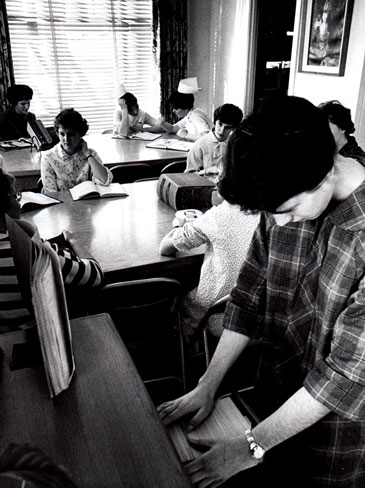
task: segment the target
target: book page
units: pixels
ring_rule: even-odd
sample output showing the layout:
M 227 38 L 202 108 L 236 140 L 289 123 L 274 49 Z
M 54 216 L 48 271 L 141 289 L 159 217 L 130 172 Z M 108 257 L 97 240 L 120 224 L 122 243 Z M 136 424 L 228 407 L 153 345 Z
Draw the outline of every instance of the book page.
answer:
M 151 148 L 153 148 L 171 150 L 185 151 L 185 152 L 189 151 L 192 146 L 194 143 L 190 141 L 186 141 L 175 139 L 173 139 L 163 138 L 156 141 L 146 145 L 146 147 Z
M 61 203 L 61 200 L 56 199 L 47 195 L 40 193 L 27 191 L 22 193 L 22 196 L 20 201 L 20 205 L 22 209 L 27 205 L 31 206 L 33 209 L 33 206 L 44 206 L 56 204 Z
M 97 184 L 95 185 L 97 189 L 97 190 L 101 197 L 123 196 L 128 196 L 128 194 L 120 183 L 111 183 L 110 185 L 106 186 L 101 185 Z
M 93 192 L 99 193 L 96 185 L 91 181 L 85 181 L 81 183 L 80 183 L 69 190 L 73 200 L 78 200 Z
M 33 264 L 31 285 L 32 297 L 38 332 L 46 375 L 51 397 L 57 395 L 69 387 L 75 368 L 72 346 L 71 332 L 64 288 L 59 262 L 56 254 L 48 243 L 35 243 L 35 259 Z
M 226 397 L 218 399 L 212 412 L 208 418 L 198 427 L 189 433 L 189 436 L 204 439 L 226 439 L 239 436 L 244 436 L 245 431 L 251 427 L 251 423 L 249 419 L 240 412 L 230 397 Z M 188 462 L 194 459 L 202 453 L 188 442 L 186 430 L 186 422 L 182 421 L 170 425 L 166 427 L 167 432 L 174 447 L 178 455 L 182 462 Z
M 149 131 L 144 131 L 146 132 L 137 132 L 131 135 L 130 138 L 132 139 L 136 139 L 148 141 L 152 141 L 156 139 L 161 137 L 161 134 L 148 132 Z

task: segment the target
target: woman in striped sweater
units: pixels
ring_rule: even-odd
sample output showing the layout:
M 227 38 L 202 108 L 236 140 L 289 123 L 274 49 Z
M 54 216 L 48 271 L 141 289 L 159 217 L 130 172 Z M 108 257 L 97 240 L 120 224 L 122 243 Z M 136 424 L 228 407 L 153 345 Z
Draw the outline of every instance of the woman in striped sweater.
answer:
M 19 193 L 16 189 L 14 176 L 3 172 L 0 160 L 0 333 L 11 331 L 16 329 L 32 327 L 34 323 L 34 316 L 26 309 L 21 295 L 13 260 L 11 247 L 5 223 L 5 213 L 15 219 L 20 219 Z M 59 258 L 64 282 L 67 287 L 96 287 L 102 285 L 103 273 L 97 261 L 92 258 L 81 258 L 83 251 L 77 247 L 77 243 L 74 241 L 72 233 L 64 232 L 65 237 L 71 245 L 70 249 L 64 249 L 56 244 L 51 244 Z

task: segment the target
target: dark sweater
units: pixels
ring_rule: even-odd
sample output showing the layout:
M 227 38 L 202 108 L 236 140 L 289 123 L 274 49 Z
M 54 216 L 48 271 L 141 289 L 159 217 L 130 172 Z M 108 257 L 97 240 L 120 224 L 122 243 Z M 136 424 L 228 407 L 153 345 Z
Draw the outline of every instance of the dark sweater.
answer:
M 32 112 L 28 112 L 27 116 L 17 113 L 14 108 L 10 108 L 5 111 L 0 113 L 0 140 L 5 140 L 18 139 L 22 137 L 29 137 L 27 130 L 27 122 L 30 120 L 35 120 L 35 116 Z

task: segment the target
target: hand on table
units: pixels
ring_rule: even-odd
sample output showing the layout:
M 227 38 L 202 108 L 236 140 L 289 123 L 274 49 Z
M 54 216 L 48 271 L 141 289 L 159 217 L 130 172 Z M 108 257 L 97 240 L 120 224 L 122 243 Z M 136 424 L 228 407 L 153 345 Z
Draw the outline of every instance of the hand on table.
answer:
M 243 470 L 247 469 L 256 465 L 257 463 L 249 453 L 248 444 L 244 436 L 230 439 L 220 440 L 202 440 L 194 436 L 194 431 L 188 435 L 189 442 L 198 447 L 209 447 L 209 450 L 205 452 L 194 460 L 184 465 L 195 488 L 214 488 L 219 486 L 230 477 Z
M 195 389 L 185 395 L 174 400 L 166 402 L 156 408 L 163 423 L 167 425 L 177 420 L 186 415 L 195 413 L 189 423 L 187 430 L 190 431 L 197 427 L 210 413 L 214 405 L 214 396 L 198 385 Z
M 209 175 L 218 175 L 219 173 L 219 171 L 217 167 L 215 166 L 214 166 L 204 169 L 198 171 L 198 174 L 202 176 Z
M 74 233 L 72 231 L 66 230 L 65 229 L 62 231 L 63 237 L 64 235 L 65 240 L 71 243 L 74 239 Z

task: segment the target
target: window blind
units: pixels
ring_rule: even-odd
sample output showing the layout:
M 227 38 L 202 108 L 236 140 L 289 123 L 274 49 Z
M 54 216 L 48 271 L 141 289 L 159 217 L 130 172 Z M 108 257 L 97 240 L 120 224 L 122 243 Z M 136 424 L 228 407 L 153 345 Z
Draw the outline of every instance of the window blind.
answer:
M 152 48 L 152 0 L 6 0 L 15 79 L 17 83 L 26 83 L 34 89 L 31 111 L 46 125 L 52 125 L 54 118 L 62 109 L 72 107 L 79 111 L 89 123 L 89 134 L 112 128 L 114 111 L 117 107 L 114 91 L 120 82 L 137 97 L 141 108 L 154 116 L 158 116 L 160 98 L 159 81 Z

